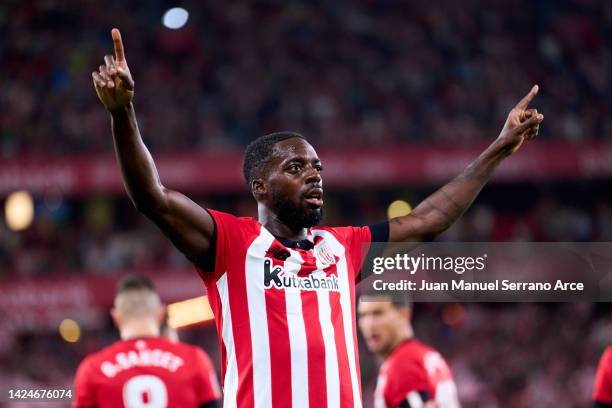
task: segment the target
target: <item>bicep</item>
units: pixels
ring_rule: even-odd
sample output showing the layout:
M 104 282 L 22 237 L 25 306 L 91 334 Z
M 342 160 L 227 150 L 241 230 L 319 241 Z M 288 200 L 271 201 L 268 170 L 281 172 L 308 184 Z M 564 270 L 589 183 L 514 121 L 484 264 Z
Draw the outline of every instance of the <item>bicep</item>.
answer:
M 214 221 L 209 213 L 202 207 L 183 194 L 169 189 L 164 189 L 164 206 L 146 214 L 170 240 L 176 247 L 180 251 L 188 257 L 192 259 L 206 254 L 209 250 L 215 227 Z
M 423 217 L 412 214 L 409 214 L 404 216 L 394 218 L 389 221 L 389 242 L 422 242 L 423 240 L 426 223 Z

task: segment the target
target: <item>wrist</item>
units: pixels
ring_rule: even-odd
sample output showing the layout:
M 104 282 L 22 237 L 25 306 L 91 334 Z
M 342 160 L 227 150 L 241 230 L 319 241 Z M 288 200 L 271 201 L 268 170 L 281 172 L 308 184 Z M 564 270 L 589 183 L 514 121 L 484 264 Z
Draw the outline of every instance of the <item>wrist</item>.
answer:
M 107 109 L 112 118 L 113 117 L 123 116 L 130 113 L 133 109 L 132 101 L 128 103 L 128 104 L 116 107 L 110 108 L 112 109 Z
M 492 142 L 491 145 L 486 149 L 494 156 L 503 159 L 509 156 L 516 150 L 517 146 L 513 143 L 509 143 L 504 140 L 500 140 L 499 138 Z

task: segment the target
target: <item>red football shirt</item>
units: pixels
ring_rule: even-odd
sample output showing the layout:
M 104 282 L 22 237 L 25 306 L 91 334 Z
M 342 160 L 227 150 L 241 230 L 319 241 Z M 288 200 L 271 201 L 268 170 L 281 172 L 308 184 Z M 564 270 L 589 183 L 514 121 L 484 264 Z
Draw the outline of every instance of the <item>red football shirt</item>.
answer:
M 202 403 L 220 399 L 220 391 L 212 364 L 206 353 L 199 348 L 182 343 L 175 343 L 163 338 L 143 338 L 118 342 L 84 359 L 78 369 L 75 380 L 76 397 L 73 403 L 74 408 L 96 407 L 101 408 L 182 408 L 197 407 Z
M 612 346 L 608 346 L 605 351 L 600 360 L 596 376 L 593 394 L 593 401 L 601 403 L 612 404 Z
M 380 370 L 374 397 L 375 408 L 420 407 L 427 401 L 435 401 L 438 408 L 452 408 L 459 407 L 456 387 L 450 369 L 441 355 L 433 349 L 415 339 L 410 339 L 401 344 L 387 357 Z
M 199 271 L 205 282 L 220 338 L 224 391 L 224 406 L 243 407 L 332 407 L 361 407 L 361 390 L 355 319 L 355 285 L 363 259 L 363 246 L 371 243 L 370 227 L 314 227 L 308 230 L 307 239 L 313 244 L 311 249 L 287 248 L 256 220 L 210 210 L 216 225 L 216 251 L 214 271 Z

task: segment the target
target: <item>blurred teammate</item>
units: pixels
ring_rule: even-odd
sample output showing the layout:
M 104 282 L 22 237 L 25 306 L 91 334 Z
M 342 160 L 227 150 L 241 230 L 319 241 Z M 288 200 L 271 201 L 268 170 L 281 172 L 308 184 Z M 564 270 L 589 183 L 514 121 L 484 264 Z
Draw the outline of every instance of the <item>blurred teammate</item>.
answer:
M 594 408 L 612 408 L 612 346 L 608 346 L 601 357 L 597 371 L 593 393 Z
M 220 338 L 224 385 L 224 402 L 227 406 L 336 407 L 361 406 L 361 398 L 355 318 L 355 287 L 363 259 L 362 248 L 375 241 L 426 241 L 446 230 L 468 207 L 502 160 L 517 150 L 524 140 L 535 137 L 544 116 L 527 107 L 537 92 L 536 86 L 512 110 L 498 138 L 461 174 L 414 209 L 410 215 L 364 227 L 316 227 L 322 217 L 323 198 L 322 165 L 313 147 L 298 133 L 284 132 L 263 136 L 252 142 L 246 149 L 243 169 L 244 177 L 258 207 L 258 219 L 236 217 L 226 213 L 204 209 L 182 194 L 167 188 L 161 182 L 154 163 L 140 136 L 133 106 L 134 83 L 126 61 L 120 33 L 115 28 L 112 32 L 115 54 L 104 56 L 105 64 L 92 74 L 96 92 L 111 116 L 114 144 L 128 194 L 136 207 L 159 227 L 166 235 L 196 266 L 207 288 Z M 217 171 L 202 162 L 202 172 Z
M 442 408 L 459 408 L 456 386 L 447 363 L 439 353 L 416 339 L 410 320 L 412 310 L 407 299 L 399 294 L 368 293 L 361 296 L 358 308 L 359 326 L 369 350 L 379 355 L 385 359 L 378 376 L 374 399 L 374 408 L 419 408 L 423 407 Z
M 166 339 L 160 336 L 160 328 L 165 310 L 150 280 L 143 277 L 128 277 L 121 282 L 115 300 L 114 307 L 111 311 L 112 317 L 120 332 L 121 340 L 106 348 L 85 358 L 78 368 L 75 380 L 76 397 L 72 407 L 79 408 L 95 407 L 100 408 L 217 408 L 220 392 L 215 373 L 209 358 L 200 348 Z

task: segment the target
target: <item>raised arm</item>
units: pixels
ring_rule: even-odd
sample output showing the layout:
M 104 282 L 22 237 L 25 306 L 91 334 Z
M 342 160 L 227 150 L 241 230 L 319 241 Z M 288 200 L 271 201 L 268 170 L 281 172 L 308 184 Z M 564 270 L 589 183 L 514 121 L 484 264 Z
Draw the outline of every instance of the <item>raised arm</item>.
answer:
M 202 259 L 208 250 L 214 229 L 214 223 L 209 213 L 181 193 L 167 189 L 162 185 L 154 162 L 140 135 L 132 102 L 134 94 L 134 83 L 126 61 L 121 35 L 118 29 L 112 29 L 115 56 L 109 55 L 104 56 L 105 64 L 99 67 L 99 71 L 92 74 L 97 95 L 111 116 L 113 138 L 116 155 L 122 174 L 127 193 L 137 209 L 154 222 L 182 253 L 192 259 Z
M 532 139 L 537 135 L 540 124 L 545 117 L 534 109 L 528 109 L 528 105 L 538 92 L 537 84 L 509 113 L 507 120 L 498 138 L 473 162 L 457 177 L 428 197 L 421 203 L 408 215 L 391 219 L 389 226 L 389 242 L 415 242 L 430 241 L 450 227 L 468 208 L 486 183 L 502 160 L 516 152 L 524 141 Z

